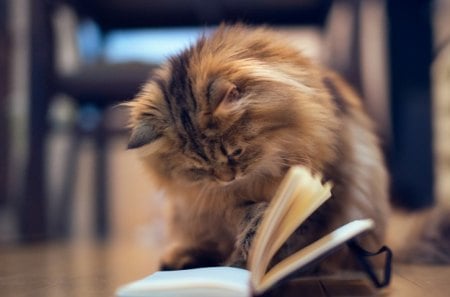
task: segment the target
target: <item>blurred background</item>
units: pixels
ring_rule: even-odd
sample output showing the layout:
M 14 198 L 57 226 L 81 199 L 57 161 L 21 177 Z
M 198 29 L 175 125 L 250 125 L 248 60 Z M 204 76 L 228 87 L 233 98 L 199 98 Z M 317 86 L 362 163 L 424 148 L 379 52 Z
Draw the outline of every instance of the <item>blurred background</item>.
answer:
M 314 0 L 10 0 L 0 0 L 0 245 L 11 245 L 56 240 L 125 240 L 151 245 L 162 241 L 164 227 L 161 222 L 162 194 L 152 187 L 134 154 L 127 150 L 126 110 L 111 107 L 119 102 L 133 98 L 153 68 L 170 55 L 178 52 L 204 32 L 212 30 L 223 21 L 270 25 L 289 37 L 310 57 L 337 70 L 349 80 L 363 97 L 368 110 L 377 125 L 392 175 L 392 197 L 394 205 L 409 210 L 423 209 L 440 200 L 450 202 L 450 1 Z

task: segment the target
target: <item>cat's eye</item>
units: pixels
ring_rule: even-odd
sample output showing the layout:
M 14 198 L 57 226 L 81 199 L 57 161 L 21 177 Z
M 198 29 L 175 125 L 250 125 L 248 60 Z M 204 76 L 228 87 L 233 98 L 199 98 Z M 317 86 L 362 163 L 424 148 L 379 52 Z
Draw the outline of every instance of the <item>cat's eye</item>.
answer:
M 209 175 L 209 174 L 208 170 L 203 169 L 199 168 L 191 168 L 187 170 L 188 173 L 188 177 L 193 180 L 198 180 L 205 177 L 205 176 Z
M 193 168 L 189 169 L 189 171 L 191 174 L 198 175 L 204 175 L 208 173 L 208 171 L 204 169 L 198 168 Z
M 237 157 L 241 155 L 243 151 L 241 148 L 237 148 L 239 149 L 234 150 L 231 155 L 233 157 Z

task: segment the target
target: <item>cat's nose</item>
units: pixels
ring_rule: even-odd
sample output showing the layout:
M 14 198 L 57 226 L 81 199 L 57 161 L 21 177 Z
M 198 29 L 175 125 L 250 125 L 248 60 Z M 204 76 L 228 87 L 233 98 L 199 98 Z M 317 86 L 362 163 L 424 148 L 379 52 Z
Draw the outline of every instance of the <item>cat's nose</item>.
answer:
M 216 178 L 219 182 L 227 183 L 232 182 L 235 178 L 235 173 L 232 169 L 228 168 L 223 168 L 219 169 L 215 169 L 214 171 L 214 174 Z

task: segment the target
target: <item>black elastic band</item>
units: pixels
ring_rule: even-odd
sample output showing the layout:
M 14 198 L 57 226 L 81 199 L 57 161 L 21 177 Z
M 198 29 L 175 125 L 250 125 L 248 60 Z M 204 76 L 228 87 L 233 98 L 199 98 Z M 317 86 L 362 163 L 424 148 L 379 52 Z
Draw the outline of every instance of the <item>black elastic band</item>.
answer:
M 371 280 L 377 288 L 381 288 L 389 285 L 391 278 L 392 256 L 392 251 L 386 246 L 384 246 L 376 252 L 372 253 L 364 249 L 354 240 L 349 240 L 347 244 L 351 251 L 355 254 L 358 261 Z M 379 255 L 385 253 L 384 275 L 380 279 L 377 275 L 371 263 L 367 258 Z

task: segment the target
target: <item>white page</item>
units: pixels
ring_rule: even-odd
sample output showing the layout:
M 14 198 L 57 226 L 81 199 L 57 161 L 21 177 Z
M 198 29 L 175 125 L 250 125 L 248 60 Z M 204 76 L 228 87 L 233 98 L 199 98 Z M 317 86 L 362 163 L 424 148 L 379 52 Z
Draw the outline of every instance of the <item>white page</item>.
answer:
M 252 273 L 251 280 L 253 287 L 257 287 L 262 279 L 273 256 L 282 245 L 295 230 L 305 220 L 331 196 L 331 183 L 322 184 L 320 175 L 313 176 L 308 169 L 298 166 L 293 166 L 287 173 L 274 198 L 266 212 L 254 240 L 256 244 L 252 247 L 249 257 L 249 269 Z
M 141 280 L 129 284 L 122 287 L 117 290 L 116 295 L 120 297 L 250 297 L 250 292 L 249 281 L 250 275 L 249 271 L 242 269 L 230 267 L 209 267 L 207 268 L 201 268 L 171 271 L 159 271 Z

